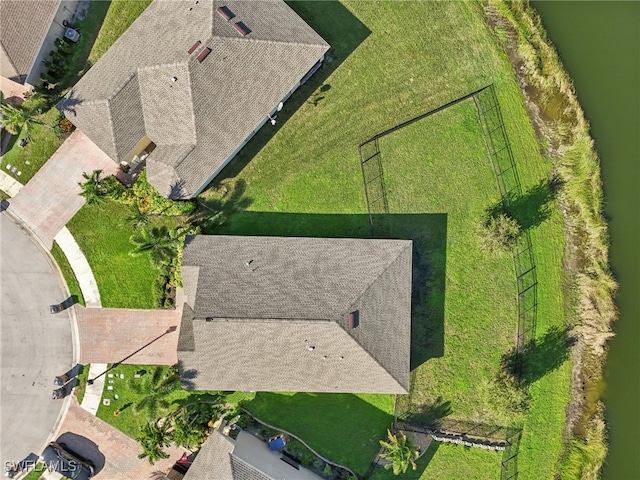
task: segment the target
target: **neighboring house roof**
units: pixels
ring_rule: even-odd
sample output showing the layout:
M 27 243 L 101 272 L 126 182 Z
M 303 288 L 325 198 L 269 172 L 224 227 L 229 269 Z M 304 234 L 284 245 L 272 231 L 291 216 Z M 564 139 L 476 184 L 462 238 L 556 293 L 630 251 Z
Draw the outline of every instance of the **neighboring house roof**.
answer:
M 208 390 L 342 392 L 407 393 L 409 388 L 411 317 L 412 242 L 407 240 L 392 240 L 215 236 L 187 237 L 182 263 L 183 282 L 187 299 L 184 310 L 178 346 L 178 357 L 185 388 Z M 349 327 L 349 317 L 353 312 L 359 323 L 354 329 Z
M 0 75 L 15 80 L 24 81 L 30 71 L 42 45 L 44 38 L 48 32 L 53 18 L 60 4 L 60 0 L 40 0 L 36 1 L 22 0 L 1 0 L 0 7 Z
M 244 431 L 240 431 L 238 437 L 235 441 L 215 430 L 204 443 L 183 479 L 186 480 L 199 480 L 207 478 L 218 480 L 271 480 L 275 479 L 320 480 L 320 477 L 303 467 L 296 469 L 281 460 L 281 454 L 270 450 L 265 442 Z
M 162 194 L 174 198 L 192 197 L 257 129 L 277 105 L 323 56 L 330 46 L 290 8 L 282 0 L 232 1 L 155 0 L 76 85 L 58 106 L 70 120 L 115 161 L 121 161 L 145 135 L 158 146 L 147 158 L 148 179 Z M 235 16 L 228 21 L 215 10 L 226 6 Z M 243 37 L 234 26 L 239 20 L 251 30 Z M 203 61 L 198 60 L 207 47 L 212 50 Z

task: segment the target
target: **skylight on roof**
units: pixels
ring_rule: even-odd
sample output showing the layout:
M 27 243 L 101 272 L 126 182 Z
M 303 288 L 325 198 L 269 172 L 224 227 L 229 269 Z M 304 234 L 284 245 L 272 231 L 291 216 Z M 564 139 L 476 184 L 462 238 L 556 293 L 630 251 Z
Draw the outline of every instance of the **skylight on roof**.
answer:
M 196 59 L 199 62 L 197 63 L 202 63 L 211 52 L 212 51 L 211 48 L 206 47 L 199 55 L 198 55 Z
M 199 40 L 197 41 L 196 41 L 188 51 L 188 54 L 192 54 L 201 44 L 201 41 Z
M 251 31 L 243 22 L 239 21 L 233 25 L 234 29 L 240 33 L 240 35 L 244 37 L 245 36 L 252 32 Z
M 227 6 L 223 6 L 216 8 L 216 12 L 227 21 L 228 21 L 236 16 L 235 15 Z

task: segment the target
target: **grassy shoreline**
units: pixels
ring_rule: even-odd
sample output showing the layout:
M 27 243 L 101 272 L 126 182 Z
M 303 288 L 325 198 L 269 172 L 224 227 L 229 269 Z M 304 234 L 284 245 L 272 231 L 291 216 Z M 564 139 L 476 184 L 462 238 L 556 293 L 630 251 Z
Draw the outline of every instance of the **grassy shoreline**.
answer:
M 565 272 L 565 286 L 568 293 L 567 313 L 572 325 L 572 333 L 578 340 L 573 352 L 572 399 L 568 407 L 565 429 L 565 447 L 558 471 L 565 478 L 598 478 L 607 453 L 605 420 L 600 395 L 603 367 L 606 360 L 607 340 L 613 335 L 611 327 L 617 315 L 613 299 L 617 288 L 609 267 L 607 226 L 602 207 L 603 194 L 598 157 L 589 132 L 589 125 L 579 104 L 571 81 L 546 33 L 536 12 L 526 3 L 492 2 L 485 6 L 485 18 L 507 51 L 517 74 L 520 85 L 527 99 L 527 107 L 539 137 L 545 156 L 551 160 L 555 172 L 564 183 L 560 193 L 560 201 L 567 238 L 564 260 Z

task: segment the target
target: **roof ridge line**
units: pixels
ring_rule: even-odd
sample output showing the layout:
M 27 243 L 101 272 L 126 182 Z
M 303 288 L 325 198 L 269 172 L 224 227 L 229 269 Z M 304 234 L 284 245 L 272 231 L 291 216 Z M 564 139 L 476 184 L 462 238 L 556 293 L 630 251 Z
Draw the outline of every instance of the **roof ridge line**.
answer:
M 222 35 L 211 35 L 207 41 L 215 39 L 223 39 L 241 42 L 258 42 L 272 44 L 283 44 L 287 45 L 308 46 L 327 47 L 327 51 L 330 47 L 329 44 L 325 42 L 324 44 L 320 43 L 310 43 L 298 41 L 291 41 L 272 39 L 268 39 L 249 37 L 242 37 L 240 38 Z
M 378 281 L 383 274 L 387 272 L 389 268 L 399 261 L 402 255 L 408 248 L 412 248 L 412 241 L 408 240 L 404 240 L 410 242 L 407 246 L 401 248 L 395 258 L 389 263 L 386 266 L 376 277 L 361 293 L 351 304 L 350 307 L 351 307 Z M 376 363 L 382 368 L 403 388 L 404 387 L 400 381 L 383 365 L 375 357 L 368 349 L 368 348 L 358 341 L 351 335 L 349 334 L 353 341 L 369 355 L 373 358 Z M 348 332 L 343 325 L 336 321 L 340 328 L 348 334 Z
M 328 323 L 332 322 L 337 323 L 335 319 L 309 318 L 311 319 L 289 318 L 279 317 L 271 318 L 235 317 L 194 317 L 193 320 L 206 321 L 206 318 L 211 318 L 215 320 L 225 320 L 225 319 L 233 321 L 251 321 L 257 323 L 262 322 L 266 322 L 273 321 L 271 322 L 294 323 L 307 323 L 311 322 L 322 323 Z
M 385 266 L 365 288 L 356 296 L 354 301 L 349 305 L 352 305 L 366 293 L 380 278 L 388 269 L 392 265 L 396 262 L 402 253 L 408 248 L 412 246 L 412 240 L 400 240 L 410 242 L 408 246 L 401 248 L 397 255 L 393 258 L 394 259 L 385 265 Z M 374 239 L 372 240 L 395 241 L 399 240 L 385 239 Z
M 371 352 L 351 335 L 348 332 L 339 322 L 335 321 L 333 322 L 354 342 L 381 368 L 402 388 L 405 389 L 405 388 L 402 384 L 385 366 L 381 364 Z

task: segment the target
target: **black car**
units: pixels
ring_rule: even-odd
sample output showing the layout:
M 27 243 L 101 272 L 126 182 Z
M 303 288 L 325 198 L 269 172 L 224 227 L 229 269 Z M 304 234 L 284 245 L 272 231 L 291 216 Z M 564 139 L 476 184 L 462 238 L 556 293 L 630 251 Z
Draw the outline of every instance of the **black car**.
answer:
M 75 480 L 88 480 L 95 474 L 94 464 L 73 451 L 64 443 L 51 442 L 42 453 L 42 457 L 46 465 L 53 470 L 67 478 Z

